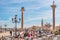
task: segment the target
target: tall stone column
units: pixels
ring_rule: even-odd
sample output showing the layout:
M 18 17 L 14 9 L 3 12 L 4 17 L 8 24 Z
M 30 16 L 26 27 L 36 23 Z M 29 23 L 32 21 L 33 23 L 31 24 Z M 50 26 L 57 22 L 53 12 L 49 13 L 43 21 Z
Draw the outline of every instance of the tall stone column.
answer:
M 24 24 L 24 7 L 22 7 L 21 10 L 22 15 L 21 16 L 21 27 L 23 30 Z
M 41 26 L 43 29 L 43 18 L 41 21 Z
M 54 4 L 55 2 L 54 0 L 52 6 L 51 4 L 52 9 L 53 19 L 53 32 L 55 29 L 55 11 L 56 5 Z

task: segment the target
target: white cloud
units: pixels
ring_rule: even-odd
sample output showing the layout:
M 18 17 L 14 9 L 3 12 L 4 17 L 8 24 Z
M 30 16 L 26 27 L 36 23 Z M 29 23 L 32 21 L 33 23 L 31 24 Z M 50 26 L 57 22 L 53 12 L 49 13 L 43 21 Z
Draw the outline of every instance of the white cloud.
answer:
M 27 8 L 25 8 L 27 13 L 27 10 L 29 12 L 31 10 L 37 10 L 41 8 L 50 6 L 52 4 L 52 0 L 10 0 L 10 2 L 9 3 L 7 2 L 8 3 L 4 2 L 0 2 L 1 4 L 5 5 L 6 3 L 6 5 L 12 3 L 20 3 L 18 4 L 23 3 L 25 3 L 30 2 L 30 3 L 35 1 L 36 3 L 37 1 L 37 5 L 35 4 L 28 6 L 29 5 L 25 6 Z M 48 19 L 46 20 L 51 19 L 52 19 L 52 12 L 50 10 L 46 11 L 48 10 L 44 10 L 43 12 L 39 12 L 41 11 L 37 12 L 39 15 L 39 16 L 31 17 L 30 15 L 27 19 L 27 21 L 25 18 L 25 23 L 28 22 L 30 22 L 36 20 L 41 20 L 43 18 L 44 19 Z M 57 2 L 55 4 L 57 5 L 56 16 L 56 17 L 60 17 L 60 0 L 54 0 Z M 6 23 L 6 21 L 9 25 L 10 27 L 12 25 L 11 18 L 13 17 L 10 17 L 8 21 L 6 20 L 7 21 L 1 20 L 0 19 L 0 23 Z M 6 11 L 12 12 L 11 11 L 15 14 L 17 11 L 18 10 L 20 9 L 18 8 L 14 8 L 16 9 L 8 8 L 10 9 Z M 25 24 L 24 23 L 25 27 L 30 27 L 28 26 L 36 25 L 34 24 Z M 56 22 L 56 26 L 58 24 L 60 24 L 60 23 Z M 41 13 L 43 14 L 41 17 L 40 14 Z M 38 25 L 40 25 L 39 23 Z M 51 10 L 52 10 L 52 9 L 51 8 Z
M 30 18 L 30 17 L 26 20 L 24 21 L 27 22 L 36 21 L 34 20 L 38 21 L 36 20 L 41 20 L 43 17 L 44 20 L 48 19 L 52 19 L 51 18 L 50 16 L 43 16 L 41 17 L 42 16 L 38 17 Z

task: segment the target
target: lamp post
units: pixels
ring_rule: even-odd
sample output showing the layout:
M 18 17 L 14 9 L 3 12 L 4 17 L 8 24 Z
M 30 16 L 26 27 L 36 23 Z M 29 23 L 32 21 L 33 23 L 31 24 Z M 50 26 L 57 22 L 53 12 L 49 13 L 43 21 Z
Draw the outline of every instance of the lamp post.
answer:
M 17 23 L 20 23 L 20 17 L 18 22 L 17 17 L 17 16 L 16 14 L 14 18 L 12 18 L 12 23 L 15 23 L 15 35 L 16 37 L 17 27 Z
M 5 26 L 5 33 L 6 31 L 7 24 L 3 25 Z
M 1 31 L 0 29 L 1 33 L 2 31 L 2 26 L 0 26 Z

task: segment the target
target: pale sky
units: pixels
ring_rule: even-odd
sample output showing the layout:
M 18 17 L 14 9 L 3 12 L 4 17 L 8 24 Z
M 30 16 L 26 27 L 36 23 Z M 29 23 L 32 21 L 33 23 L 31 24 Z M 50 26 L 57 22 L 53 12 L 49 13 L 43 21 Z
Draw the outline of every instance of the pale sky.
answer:
M 12 20 L 11 18 L 15 17 L 13 16 L 17 14 L 19 19 L 20 17 L 21 19 L 21 7 L 23 6 L 25 8 L 24 17 L 24 27 L 30 27 L 34 25 L 36 26 L 40 26 L 41 25 L 41 21 L 42 17 L 44 20 L 44 24 L 47 22 L 52 24 L 52 8 L 51 7 L 53 0 L 0 0 L 0 25 L 3 25 L 3 28 L 5 23 L 9 26 L 6 27 L 14 27 L 14 23 L 13 25 Z M 59 25 L 60 23 L 60 0 L 55 0 L 55 5 L 57 6 L 56 9 L 56 17 L 55 15 L 56 19 L 56 25 Z M 18 27 L 21 27 L 20 25 L 21 23 L 21 21 L 18 25 Z

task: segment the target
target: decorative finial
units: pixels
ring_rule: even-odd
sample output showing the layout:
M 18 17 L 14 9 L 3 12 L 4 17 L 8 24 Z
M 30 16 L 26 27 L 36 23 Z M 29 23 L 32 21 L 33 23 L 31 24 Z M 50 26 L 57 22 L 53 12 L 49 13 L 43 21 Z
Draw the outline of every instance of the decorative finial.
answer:
M 21 6 L 21 11 L 25 11 L 23 6 L 22 8 Z

